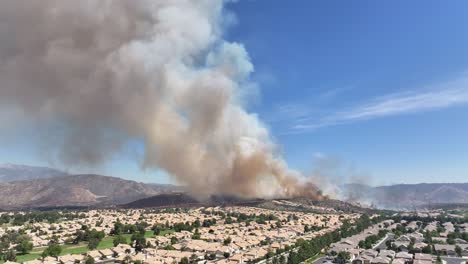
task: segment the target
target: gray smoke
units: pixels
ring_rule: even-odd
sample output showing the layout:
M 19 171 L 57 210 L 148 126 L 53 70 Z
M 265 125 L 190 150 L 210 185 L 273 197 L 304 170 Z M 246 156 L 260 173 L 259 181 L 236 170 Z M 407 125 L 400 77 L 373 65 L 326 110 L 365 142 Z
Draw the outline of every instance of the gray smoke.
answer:
M 56 141 L 52 148 L 65 164 L 99 164 L 106 161 L 110 155 L 118 152 L 131 140 L 144 141 L 145 151 L 141 166 L 147 168 L 161 168 L 198 194 L 227 193 L 248 196 L 271 196 L 316 195 L 317 190 L 313 184 L 305 184 L 302 175 L 289 169 L 277 152 L 268 131 L 255 115 L 244 111 L 239 97 L 249 85 L 249 76 L 254 69 L 242 44 L 226 42 L 223 38 L 223 29 L 226 24 L 224 2 L 217 0 L 46 0 L 39 1 L 1 0 L 0 8 L 0 108 L 20 110 L 23 115 L 35 120 L 45 120 L 50 125 L 49 137 Z

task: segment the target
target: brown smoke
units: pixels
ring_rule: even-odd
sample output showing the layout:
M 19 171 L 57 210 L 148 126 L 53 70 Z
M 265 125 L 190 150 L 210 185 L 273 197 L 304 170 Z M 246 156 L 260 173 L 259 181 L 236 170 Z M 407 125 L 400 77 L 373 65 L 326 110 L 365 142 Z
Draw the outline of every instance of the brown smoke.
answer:
M 223 18 L 226 13 L 221 0 L 51 0 L 33 1 L 1 0 L 0 8 L 0 107 L 4 109 L 19 109 L 32 119 L 40 119 L 55 126 L 50 131 L 61 160 L 66 164 L 98 164 L 106 161 L 109 156 L 119 151 L 132 139 L 144 142 L 145 150 L 142 168 L 161 168 L 200 195 L 223 193 L 247 196 L 314 196 L 319 192 L 315 186 L 307 184 L 300 174 L 289 169 L 277 153 L 268 131 L 257 118 L 242 108 L 240 96 L 249 86 L 248 77 L 254 69 L 242 44 L 227 42 L 221 38 L 226 22 Z

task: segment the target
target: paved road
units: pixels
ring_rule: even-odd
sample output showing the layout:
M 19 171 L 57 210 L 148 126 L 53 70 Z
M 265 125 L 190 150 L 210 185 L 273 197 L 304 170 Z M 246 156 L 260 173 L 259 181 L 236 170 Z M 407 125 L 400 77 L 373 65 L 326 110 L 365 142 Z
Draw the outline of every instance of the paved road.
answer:
M 323 257 L 319 258 L 313 262 L 311 263 L 314 264 L 322 264 L 327 261 L 327 257 Z
M 386 242 L 387 241 L 393 239 L 394 239 L 395 235 L 392 233 L 388 233 L 382 241 L 372 248 L 376 250 L 378 249 L 383 250 L 387 249 Z
M 468 261 L 468 259 L 464 258 L 454 257 L 447 257 L 441 256 L 441 259 L 445 261 L 446 263 L 447 264 L 459 264 L 463 263 L 463 264 Z

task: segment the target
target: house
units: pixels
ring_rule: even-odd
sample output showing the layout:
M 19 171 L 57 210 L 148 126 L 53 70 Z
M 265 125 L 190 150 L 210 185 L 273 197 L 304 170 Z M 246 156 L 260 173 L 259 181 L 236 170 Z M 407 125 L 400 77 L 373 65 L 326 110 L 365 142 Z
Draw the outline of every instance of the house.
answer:
M 447 242 L 447 238 L 443 237 L 432 237 L 432 240 L 434 243 L 438 242 L 445 243 Z
M 419 243 L 415 243 L 413 246 L 413 249 L 417 252 L 421 252 L 424 248 L 428 246 L 429 245 L 423 242 L 417 242 Z
M 408 252 L 408 248 L 410 244 L 410 242 L 406 241 L 395 241 L 392 245 L 400 251 L 404 252 Z
M 349 249 L 348 252 L 350 254 L 351 260 L 352 260 L 360 255 L 362 251 L 362 249 Z
M 411 261 L 409 260 L 408 260 L 401 258 L 397 258 L 399 259 L 394 259 L 392 262 L 392 264 L 407 264 Z
M 409 261 L 413 259 L 413 255 L 407 252 L 399 252 L 397 253 L 396 254 L 395 259 L 400 259 L 409 260 Z
M 421 242 L 424 241 L 424 235 L 418 232 L 414 232 L 416 233 L 409 234 L 408 236 L 410 239 L 415 241 L 415 243 Z
M 396 255 L 395 251 L 391 250 L 381 250 L 378 255 L 380 257 L 388 258 L 389 259 L 394 259 L 395 257 L 395 253 Z
M 110 249 L 102 249 L 104 250 L 99 250 L 99 252 L 103 257 L 103 258 L 107 259 L 115 257 L 114 256 L 114 252 Z
M 235 255 L 230 257 L 229 260 L 232 262 L 239 263 L 243 263 L 243 256 L 241 254 L 237 254 Z
M 82 255 L 73 254 L 75 255 L 66 254 L 68 255 L 59 256 L 58 259 L 61 264 L 73 264 L 77 262 L 80 262 L 84 260 L 84 256 Z
M 468 256 L 468 244 L 461 244 L 457 245 L 462 249 L 461 255 L 464 257 Z
M 414 255 L 414 259 L 419 260 L 432 260 L 432 256 L 431 254 L 417 253 Z
M 125 244 L 120 244 L 115 247 L 111 248 L 111 249 L 116 257 L 121 256 L 125 254 L 129 254 L 134 253 L 135 249 L 130 246 L 131 245 Z
M 10 261 L 6 261 L 6 262 L 3 263 L 5 264 L 21 264 L 19 263 Z
M 371 260 L 371 264 L 388 264 L 392 261 L 388 258 L 384 257 L 377 257 Z
M 55 264 L 60 263 L 57 260 L 57 258 L 49 256 L 45 258 L 44 257 L 43 262 L 45 264 Z
M 455 249 L 455 245 L 437 244 L 435 244 L 434 247 L 435 251 L 439 254 L 442 255 L 455 256 L 456 254 Z
M 360 256 L 359 256 L 355 258 L 354 258 L 351 263 L 354 264 L 366 264 L 365 259 Z
M 397 240 L 396 238 L 396 241 L 403 242 L 411 242 L 411 238 L 410 237 L 406 235 L 404 235 L 400 236 Z
M 368 249 L 364 251 L 361 254 L 361 256 L 369 256 L 373 258 L 377 257 L 378 253 L 376 250 L 370 249 Z
M 22 262 L 24 263 L 22 264 L 43 264 L 43 262 L 41 260 L 37 259 L 29 261 Z
M 370 264 L 371 261 L 374 257 L 367 255 L 362 255 L 359 257 L 363 259 L 363 263 L 366 264 Z
M 98 252 L 100 251 L 94 250 L 92 251 L 87 252 L 87 256 L 88 256 L 92 258 L 96 261 L 100 260 L 102 256 L 101 253 Z
M 413 263 L 422 264 L 432 264 L 432 256 L 429 254 L 416 253 L 414 257 L 414 259 Z

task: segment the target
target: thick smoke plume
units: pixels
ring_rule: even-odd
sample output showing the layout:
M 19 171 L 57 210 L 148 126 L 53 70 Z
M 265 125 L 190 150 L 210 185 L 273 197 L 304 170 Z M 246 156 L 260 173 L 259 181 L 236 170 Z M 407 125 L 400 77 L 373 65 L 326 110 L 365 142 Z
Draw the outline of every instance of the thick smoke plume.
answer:
M 0 103 L 1 110 L 20 109 L 25 116 L 51 124 L 50 133 L 56 144 L 60 159 L 67 164 L 99 164 L 134 140 L 144 142 L 144 157 L 141 163 L 142 167 L 163 169 L 201 196 L 216 193 L 269 197 L 274 196 L 317 195 L 317 188 L 311 184 L 305 184 L 301 175 L 289 169 L 277 152 L 268 131 L 255 116 L 242 108 L 240 96 L 249 85 L 249 76 L 254 68 L 243 45 L 223 41 L 223 30 L 227 23 L 222 0 L 47 0 L 37 1 L 1 0 L 0 5 Z

